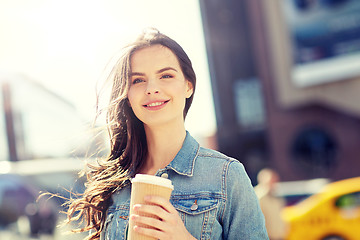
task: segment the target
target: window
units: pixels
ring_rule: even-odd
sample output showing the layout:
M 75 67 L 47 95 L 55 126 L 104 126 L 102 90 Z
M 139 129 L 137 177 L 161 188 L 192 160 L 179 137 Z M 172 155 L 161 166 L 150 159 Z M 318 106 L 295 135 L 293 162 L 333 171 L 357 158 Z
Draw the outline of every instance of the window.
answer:
M 299 130 L 292 141 L 290 150 L 292 159 L 294 160 L 295 166 L 297 169 L 299 168 L 310 177 L 318 176 L 324 177 L 328 176 L 331 170 L 336 166 L 338 150 L 338 145 L 335 138 L 328 130 L 323 128 L 320 126 L 305 126 Z
M 235 109 L 238 122 L 242 128 L 249 129 L 263 129 L 265 125 L 265 117 L 263 101 L 262 94 L 262 90 L 260 80 L 254 77 L 255 78 L 243 79 L 239 79 L 234 83 L 234 87 Z
M 353 192 L 355 193 L 350 193 L 342 196 L 337 199 L 335 205 L 341 209 L 345 209 L 360 208 L 360 192 Z
M 325 1 L 298 1 L 282 1 L 283 15 L 290 37 L 290 44 L 292 49 L 294 65 L 291 73 L 293 81 L 297 86 L 305 87 L 327 82 L 354 78 L 359 76 L 360 72 L 360 1 L 355 0 Z

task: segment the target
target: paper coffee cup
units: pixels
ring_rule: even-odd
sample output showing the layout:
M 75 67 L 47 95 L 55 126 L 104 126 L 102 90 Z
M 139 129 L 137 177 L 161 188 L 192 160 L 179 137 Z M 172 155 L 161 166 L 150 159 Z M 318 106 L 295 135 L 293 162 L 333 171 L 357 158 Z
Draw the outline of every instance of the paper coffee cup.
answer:
M 163 197 L 169 200 L 171 195 L 172 190 L 174 189 L 171 180 L 164 178 L 152 175 L 141 174 L 137 174 L 132 180 L 131 198 L 130 207 L 130 211 L 129 218 L 131 214 L 139 214 L 137 215 L 156 217 L 148 214 L 138 213 L 133 210 L 133 206 L 136 204 L 145 204 L 144 197 L 148 195 L 155 195 Z M 128 240 L 152 240 L 157 238 L 150 237 L 134 232 L 133 227 L 136 225 L 131 221 L 129 221 L 128 236 Z M 142 225 L 138 225 L 142 227 L 151 228 L 146 225 Z

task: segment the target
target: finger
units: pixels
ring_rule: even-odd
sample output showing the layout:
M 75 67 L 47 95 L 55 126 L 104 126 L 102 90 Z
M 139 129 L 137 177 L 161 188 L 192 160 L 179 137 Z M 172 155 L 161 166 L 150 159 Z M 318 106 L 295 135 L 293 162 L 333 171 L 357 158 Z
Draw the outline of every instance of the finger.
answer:
M 153 215 L 163 220 L 166 219 L 169 212 L 164 209 L 163 207 L 156 205 L 139 204 L 135 204 L 133 208 L 134 211 L 138 213 L 144 213 L 148 214 Z
M 161 231 L 154 229 L 149 228 L 141 227 L 137 225 L 134 226 L 134 231 L 135 231 L 143 235 L 149 236 L 154 238 L 157 239 L 166 239 L 165 236 L 165 234 Z
M 136 227 L 137 226 L 139 227 L 145 225 L 153 228 L 159 231 L 163 231 L 165 224 L 164 222 L 158 219 L 152 217 L 137 215 L 138 214 L 133 214 L 130 216 L 130 220 L 134 222 Z
M 162 207 L 165 210 L 170 213 L 174 213 L 177 212 L 176 210 L 169 201 L 165 198 L 159 196 L 153 195 L 148 195 L 147 197 L 146 195 L 144 199 L 146 203 L 151 204 L 157 205 Z

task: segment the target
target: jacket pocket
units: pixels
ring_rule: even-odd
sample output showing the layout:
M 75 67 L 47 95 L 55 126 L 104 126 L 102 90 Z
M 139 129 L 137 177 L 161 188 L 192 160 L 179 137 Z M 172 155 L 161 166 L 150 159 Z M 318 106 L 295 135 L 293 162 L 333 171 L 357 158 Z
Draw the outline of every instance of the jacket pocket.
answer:
M 195 238 L 200 239 L 211 239 L 211 234 L 214 227 L 221 227 L 218 222 L 217 218 L 220 199 L 218 195 L 207 192 L 203 192 L 193 194 L 195 193 L 188 194 L 174 195 L 170 198 L 173 205 L 178 211 L 187 229 Z
M 127 205 L 121 205 L 119 206 L 109 207 L 107 217 L 105 222 L 104 237 L 103 239 L 106 240 L 120 239 L 122 240 L 127 238 L 127 229 L 129 222 L 128 216 L 129 214 L 129 206 Z

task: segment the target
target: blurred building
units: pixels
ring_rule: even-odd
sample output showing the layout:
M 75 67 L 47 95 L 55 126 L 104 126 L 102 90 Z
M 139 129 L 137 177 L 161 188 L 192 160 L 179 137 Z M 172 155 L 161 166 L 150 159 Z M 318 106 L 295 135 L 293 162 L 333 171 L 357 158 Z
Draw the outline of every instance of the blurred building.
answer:
M 290 0 L 278 1 L 256 0 L 210 0 L 200 0 L 217 120 L 217 144 L 219 150 L 242 161 L 255 184 L 255 175 L 261 168 L 269 166 L 277 170 L 284 181 L 324 177 L 336 180 L 360 175 L 360 93 L 360 26 L 360 2 L 355 0 Z
M 95 140 L 86 123 L 73 105 L 65 99 L 50 91 L 37 82 L 19 74 L 4 74 L 0 75 L 0 144 L 1 148 L 0 161 L 6 161 L 17 162 L 29 160 L 44 159 L 52 159 L 76 157 L 80 158 L 86 156 L 93 146 Z

